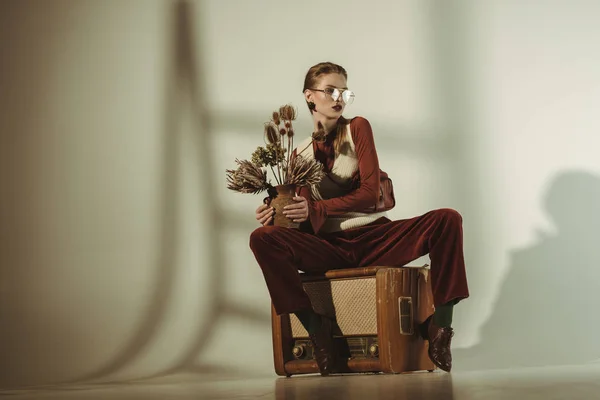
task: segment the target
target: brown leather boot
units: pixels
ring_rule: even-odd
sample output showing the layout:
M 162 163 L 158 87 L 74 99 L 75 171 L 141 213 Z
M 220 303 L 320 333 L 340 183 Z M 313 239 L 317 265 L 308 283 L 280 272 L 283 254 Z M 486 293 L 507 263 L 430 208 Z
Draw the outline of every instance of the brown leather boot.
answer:
M 423 338 L 429 341 L 428 355 L 433 363 L 439 368 L 449 373 L 452 367 L 451 342 L 454 332 L 451 327 L 440 327 L 434 324 L 432 316 L 423 323 L 420 328 Z
M 333 321 L 325 316 L 321 316 L 321 328 L 315 333 L 309 335 L 312 343 L 315 355 L 315 358 L 322 376 L 328 376 L 332 371 L 336 362 L 336 356 L 332 333 L 333 329 Z

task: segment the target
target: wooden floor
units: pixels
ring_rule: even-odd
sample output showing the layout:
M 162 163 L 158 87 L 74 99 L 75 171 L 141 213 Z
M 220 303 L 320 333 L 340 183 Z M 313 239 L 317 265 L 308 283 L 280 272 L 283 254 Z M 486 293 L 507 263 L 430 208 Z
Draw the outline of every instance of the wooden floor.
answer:
M 0 396 L 6 395 L 12 399 L 71 399 L 86 400 L 114 399 L 118 400 L 141 399 L 149 400 L 158 399 L 198 400 L 203 399 L 275 399 L 279 400 L 302 399 L 316 400 L 321 399 L 399 399 L 421 400 L 425 399 L 448 400 L 484 399 L 489 400 L 502 399 L 519 400 L 542 399 L 600 399 L 600 364 L 591 364 L 583 366 L 573 366 L 470 372 L 459 372 L 448 374 L 441 372 L 394 375 L 369 374 L 322 377 L 314 375 L 296 376 L 289 378 L 281 378 L 273 376 L 227 376 L 212 374 L 178 374 L 149 380 L 120 383 L 61 386 L 5 391 L 0 390 Z

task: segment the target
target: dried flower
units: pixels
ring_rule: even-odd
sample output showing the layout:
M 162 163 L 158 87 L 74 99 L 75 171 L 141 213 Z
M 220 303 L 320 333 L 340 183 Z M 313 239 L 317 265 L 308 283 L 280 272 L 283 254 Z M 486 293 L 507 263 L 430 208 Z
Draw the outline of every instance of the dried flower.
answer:
M 280 161 L 284 158 L 286 153 L 286 149 L 282 146 L 273 144 L 268 144 L 267 149 L 268 154 L 274 156 Z
M 247 160 L 241 160 L 235 159 L 239 167 L 235 170 L 226 170 L 227 178 L 227 185 L 228 189 L 244 193 L 249 193 L 256 194 L 268 189 L 271 185 L 267 180 L 267 175 L 265 170 Z
M 274 124 L 278 126 L 280 123 L 280 117 L 278 112 L 276 111 L 274 111 L 272 115 L 272 120 L 274 123 Z
M 256 165 L 260 167 L 265 166 L 275 166 L 284 159 L 285 155 L 285 149 L 278 144 L 268 144 L 266 148 L 264 147 L 259 147 L 253 152 L 252 157 L 252 162 Z
M 291 121 L 296 119 L 296 111 L 294 107 L 288 104 L 284 106 L 280 107 L 279 112 L 280 115 L 283 120 Z
M 323 164 L 317 160 L 304 158 L 302 155 L 297 155 L 292 157 L 288 166 L 287 181 L 288 184 L 295 184 L 301 186 L 313 185 L 319 183 L 325 175 L 323 168 Z
M 319 142 L 323 142 L 326 140 L 327 134 L 321 122 L 318 122 L 318 130 L 315 132 L 313 132 L 312 137 L 315 141 Z
M 265 132 L 265 136 L 267 143 L 272 144 L 278 143 L 280 140 L 277 129 L 277 128 L 278 127 L 271 122 L 267 122 L 269 123 L 265 123 L 264 132 Z
M 279 111 L 273 111 L 271 121 L 264 124 L 264 137 L 266 146 L 257 148 L 252 154 L 251 161 L 235 159 L 239 167 L 235 170 L 226 170 L 228 189 L 244 193 L 258 193 L 265 190 L 269 190 L 274 187 L 267 181 L 267 172 L 261 167 L 270 167 L 277 184 L 313 185 L 321 181 L 324 176 L 323 165 L 319 162 L 294 155 L 293 147 L 295 132 L 291 121 L 296 119 L 296 110 L 291 104 L 280 106 Z M 325 141 L 326 135 L 323 126 L 319 125 L 318 132 L 313 134 L 313 140 Z M 282 139 L 287 135 L 287 141 Z

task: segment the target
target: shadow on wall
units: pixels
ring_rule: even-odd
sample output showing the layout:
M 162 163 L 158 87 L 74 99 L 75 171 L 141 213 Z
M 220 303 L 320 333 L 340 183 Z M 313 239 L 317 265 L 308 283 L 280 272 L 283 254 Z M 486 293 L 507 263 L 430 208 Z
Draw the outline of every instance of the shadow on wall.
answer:
M 177 0 L 171 9 L 172 51 L 169 55 L 169 67 L 167 71 L 165 91 L 163 141 L 163 169 L 161 178 L 162 190 L 162 197 L 161 235 L 155 288 L 146 312 L 132 338 L 114 358 L 91 373 L 78 377 L 73 381 L 86 381 L 99 379 L 119 371 L 137 359 L 152 343 L 156 336 L 157 331 L 166 318 L 166 308 L 172 295 L 176 272 L 173 267 L 178 263 L 176 248 L 179 240 L 177 221 L 180 188 L 178 184 L 178 177 L 181 172 L 178 167 L 181 117 L 180 110 L 190 103 L 195 133 L 194 141 L 201 159 L 199 166 L 209 176 L 213 176 L 212 168 L 214 164 L 210 150 L 210 120 L 205 100 L 204 89 L 197 70 L 194 38 L 193 13 L 192 5 L 187 0 Z M 209 320 L 217 320 L 219 313 L 219 301 L 221 303 L 223 279 L 220 268 L 211 268 L 202 278 L 210 277 L 212 291 L 204 298 L 211 304 Z M 198 329 L 193 345 L 177 364 L 185 364 L 201 350 L 212 333 L 212 325 L 205 324 Z M 207 247 L 211 252 L 210 257 L 213 265 L 222 265 L 222 249 L 217 234 L 207 238 L 211 243 Z M 209 217 L 214 221 L 203 221 L 211 226 L 221 226 L 215 221 L 219 217 L 218 213 L 210 213 Z M 216 210 L 216 201 L 213 196 L 204 196 L 210 209 Z M 155 375 L 164 375 L 161 371 Z
M 556 227 L 557 233 L 552 235 L 540 231 L 538 244 L 514 252 L 511 258 L 511 266 L 500 292 L 499 298 L 491 316 L 482 329 L 482 340 L 477 346 L 467 349 L 454 350 L 455 370 L 466 370 L 574 364 L 585 363 L 600 359 L 600 343 L 596 337 L 600 324 L 600 314 L 597 309 L 600 304 L 600 244 L 597 239 L 600 228 L 600 176 L 584 171 L 566 171 L 557 175 L 550 184 L 544 199 L 544 209 Z

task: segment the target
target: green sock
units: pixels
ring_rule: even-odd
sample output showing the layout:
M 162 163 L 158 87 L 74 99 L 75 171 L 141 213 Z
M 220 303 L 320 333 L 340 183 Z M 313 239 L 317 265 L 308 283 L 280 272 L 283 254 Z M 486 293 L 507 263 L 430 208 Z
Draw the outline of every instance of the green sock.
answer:
M 452 323 L 453 312 L 454 302 L 452 301 L 445 304 L 438 307 L 437 306 L 433 315 L 433 321 L 437 326 L 442 327 L 450 327 Z
M 314 334 L 320 329 L 321 325 L 321 317 L 312 310 L 301 310 L 294 313 L 298 318 L 302 324 L 309 334 Z

